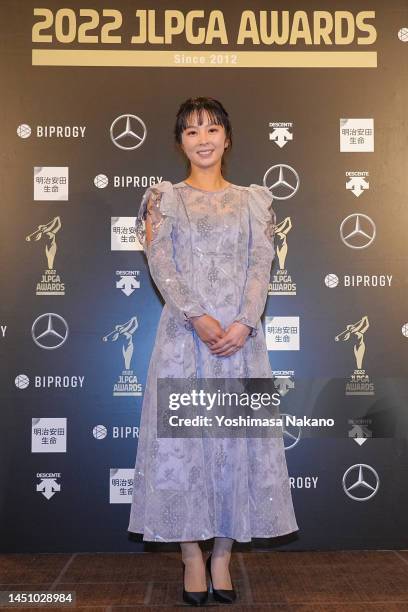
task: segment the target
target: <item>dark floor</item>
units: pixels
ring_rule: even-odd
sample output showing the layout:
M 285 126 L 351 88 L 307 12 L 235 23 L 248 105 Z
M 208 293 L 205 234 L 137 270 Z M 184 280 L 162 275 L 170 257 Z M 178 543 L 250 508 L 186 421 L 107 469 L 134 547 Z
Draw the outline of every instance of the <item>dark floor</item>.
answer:
M 274 551 L 270 552 L 232 552 L 231 574 L 238 596 L 237 603 L 226 608 L 242 611 L 249 610 L 300 611 L 304 612 L 343 611 L 351 612 L 370 611 L 383 612 L 408 611 L 408 551 L 367 551 L 299 552 Z M 76 592 L 77 607 L 85 608 L 89 611 L 107 611 L 139 609 L 152 610 L 163 606 L 174 610 L 192 608 L 182 602 L 182 573 L 180 553 L 151 553 L 85 554 L 0 554 L 0 579 L 2 591 L 34 590 L 45 591 L 72 590 Z M 206 607 L 223 605 L 214 603 L 210 596 Z M 32 610 L 34 606 L 18 608 Z M 51 609 L 37 606 L 37 610 Z M 9 610 L 16 608 L 0 608 Z

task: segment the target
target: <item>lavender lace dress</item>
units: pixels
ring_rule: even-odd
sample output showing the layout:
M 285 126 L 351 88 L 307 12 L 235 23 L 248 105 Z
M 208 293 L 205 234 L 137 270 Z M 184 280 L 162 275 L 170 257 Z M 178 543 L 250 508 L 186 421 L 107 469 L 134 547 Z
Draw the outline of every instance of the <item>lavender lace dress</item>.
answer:
M 229 537 L 241 542 L 248 542 L 255 537 L 264 538 L 278 536 L 298 530 L 292 500 L 282 436 L 270 438 L 157 438 L 157 378 L 236 377 L 272 378 L 272 373 L 260 318 L 265 306 L 271 266 L 274 256 L 274 227 L 276 219 L 272 206 L 272 196 L 266 187 L 254 184 L 249 187 L 230 185 L 216 192 L 209 192 L 189 185 L 183 181 L 174 185 L 167 180 L 145 191 L 136 222 L 137 234 L 148 260 L 151 276 L 165 300 L 149 365 L 143 402 L 128 531 L 143 534 L 143 540 L 165 542 L 203 540 L 219 536 Z M 218 319 L 224 328 L 235 320 L 250 325 L 251 331 L 243 347 L 229 357 L 214 356 L 195 331 L 188 317 L 207 313 Z M 151 244 L 145 241 L 144 220 L 149 212 L 154 229 Z

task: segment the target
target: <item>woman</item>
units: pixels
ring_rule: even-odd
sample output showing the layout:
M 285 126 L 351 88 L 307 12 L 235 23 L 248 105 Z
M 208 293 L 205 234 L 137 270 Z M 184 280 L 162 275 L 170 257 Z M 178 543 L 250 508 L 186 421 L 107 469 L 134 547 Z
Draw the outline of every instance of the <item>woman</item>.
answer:
M 183 103 L 178 111 L 175 128 L 176 143 L 188 160 L 189 174 L 187 179 L 175 184 L 165 181 L 145 191 L 136 223 L 137 234 L 147 256 L 150 272 L 165 301 L 149 366 L 142 410 L 129 527 L 129 531 L 143 534 L 146 541 L 180 542 L 184 577 L 183 599 L 196 606 L 204 603 L 207 596 L 206 570 L 199 541 L 214 538 L 213 551 L 207 562 L 214 598 L 221 602 L 230 604 L 236 597 L 228 570 L 233 541 L 248 542 L 254 537 L 266 538 L 286 534 L 298 529 L 293 508 L 282 436 L 270 438 L 157 438 L 157 378 L 273 378 L 260 318 L 265 306 L 274 252 L 274 228 L 276 220 L 269 189 L 255 184 L 246 187 L 227 183 L 222 174 L 225 153 L 232 146 L 232 132 L 228 114 L 220 102 L 212 98 L 192 98 Z

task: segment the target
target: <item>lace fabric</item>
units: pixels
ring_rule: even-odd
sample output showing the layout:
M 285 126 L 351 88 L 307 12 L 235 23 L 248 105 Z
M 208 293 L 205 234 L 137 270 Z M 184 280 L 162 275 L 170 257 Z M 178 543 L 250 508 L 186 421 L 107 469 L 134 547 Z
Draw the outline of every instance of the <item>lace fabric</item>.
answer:
M 186 328 L 192 330 L 191 318 L 207 313 L 205 307 L 183 277 L 177 270 L 173 258 L 172 231 L 176 225 L 177 209 L 175 198 L 171 183 L 165 181 L 158 187 L 147 188 L 136 221 L 136 234 L 147 256 L 152 276 L 164 299 L 182 314 Z M 253 337 L 257 335 L 257 325 L 265 307 L 271 268 L 275 253 L 274 236 L 276 224 L 276 214 L 272 207 L 273 198 L 268 188 L 252 183 L 248 189 L 250 229 L 247 278 L 240 311 L 235 319 L 251 328 L 249 336 Z M 149 243 L 146 234 L 146 221 L 149 217 L 152 233 Z
M 189 282 L 177 269 L 173 253 L 173 232 L 176 226 L 177 210 L 173 192 L 160 191 L 156 188 L 150 188 L 145 192 L 136 222 L 136 233 L 147 257 L 151 274 L 164 299 L 175 312 L 182 316 L 187 329 L 192 329 L 191 317 L 206 315 L 206 310 L 200 302 L 199 298 L 191 287 Z M 147 240 L 146 231 L 146 222 L 147 216 L 151 222 L 151 228 L 152 232 L 150 241 Z
M 172 542 L 204 540 L 217 536 L 248 542 L 254 537 L 275 537 L 298 529 L 293 506 L 282 438 L 212 438 L 207 436 L 190 438 L 165 438 L 157 435 L 157 424 L 164 411 L 157 397 L 158 378 L 179 378 L 193 382 L 197 378 L 274 378 L 260 318 L 266 299 L 271 263 L 274 255 L 273 234 L 275 216 L 271 208 L 272 196 L 266 188 L 256 185 L 245 187 L 233 185 L 221 193 L 204 193 L 189 186 L 165 181 L 146 191 L 139 212 L 138 231 L 153 279 L 166 302 L 161 314 L 149 366 L 143 400 L 128 530 L 142 534 L 145 541 Z M 225 327 L 238 318 L 251 326 L 256 334 L 249 336 L 240 350 L 227 357 L 216 356 L 194 331 L 186 329 L 182 313 L 193 315 L 204 311 L 212 315 Z M 143 223 L 149 213 L 152 221 L 152 241 L 147 245 Z
M 250 187 L 252 191 L 250 201 L 250 238 L 249 242 L 247 275 L 240 312 L 235 320 L 247 324 L 251 329 L 250 335 L 254 336 L 257 332 L 257 324 L 265 308 L 272 264 L 275 256 L 275 250 L 274 237 L 276 225 L 276 214 L 272 207 L 273 197 L 267 188 L 251 183 Z
M 161 204 L 163 193 L 152 187 L 145 197 L 142 199 L 147 201 L 142 203 L 141 210 L 136 220 L 136 233 L 140 243 L 145 247 L 147 247 L 146 227 L 146 220 L 148 216 L 150 219 L 152 231 L 152 240 L 155 240 L 158 234 L 160 226 L 163 222 L 166 215 L 161 210 Z

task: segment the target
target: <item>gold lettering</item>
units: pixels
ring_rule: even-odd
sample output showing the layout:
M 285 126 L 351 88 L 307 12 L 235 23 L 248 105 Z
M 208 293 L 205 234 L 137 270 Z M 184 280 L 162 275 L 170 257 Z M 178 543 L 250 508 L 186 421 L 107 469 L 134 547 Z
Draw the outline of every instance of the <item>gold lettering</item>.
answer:
M 306 45 L 312 45 L 312 39 L 309 26 L 307 14 L 305 11 L 295 11 L 294 16 L 291 32 L 289 43 L 293 45 L 297 43 L 298 39 L 304 39 Z
M 335 45 L 343 45 L 350 44 L 354 39 L 355 30 L 354 17 L 352 13 L 348 11 L 335 11 Z M 346 20 L 347 32 L 345 36 L 343 36 L 343 26 L 342 24 L 343 20 Z
M 139 22 L 139 35 L 133 35 L 131 39 L 131 44 L 142 44 L 146 43 L 147 39 L 147 29 L 146 10 L 141 10 L 137 9 L 135 14 Z
M 155 17 L 156 11 L 149 9 L 148 12 L 148 38 L 150 43 L 159 44 L 164 44 L 164 37 L 162 36 L 156 35 L 156 22 Z
M 216 10 L 210 12 L 208 27 L 206 39 L 205 44 L 212 44 L 215 39 L 219 39 L 222 44 L 228 44 L 228 40 L 226 30 L 224 19 L 222 11 Z
M 173 36 L 182 33 L 184 30 L 184 16 L 182 12 L 177 10 L 165 10 L 165 44 L 171 44 Z M 173 26 L 173 20 L 175 20 L 175 24 Z
M 368 32 L 370 36 L 363 38 L 358 37 L 357 42 L 365 45 L 372 44 L 376 41 L 377 37 L 377 33 L 375 28 L 373 24 L 369 24 L 364 22 L 364 18 L 371 19 L 369 18 L 375 19 L 375 11 L 362 11 L 357 14 L 356 19 L 356 24 L 357 28 L 364 32 Z
M 333 16 L 327 11 L 314 11 L 314 45 L 321 45 L 321 40 L 323 38 L 324 44 L 331 45 L 333 44 L 330 35 L 333 29 Z M 323 20 L 324 26 L 322 23 Z
M 259 45 L 260 43 L 259 34 L 256 19 L 253 11 L 246 10 L 242 12 L 241 17 L 237 40 L 237 44 L 244 44 L 245 39 L 250 39 L 253 44 Z
M 186 20 L 186 40 L 191 44 L 203 44 L 205 41 L 205 28 L 201 27 L 197 28 L 197 34 L 193 34 L 193 20 L 197 18 L 203 18 L 205 14 L 203 10 L 192 10 L 187 13 Z

